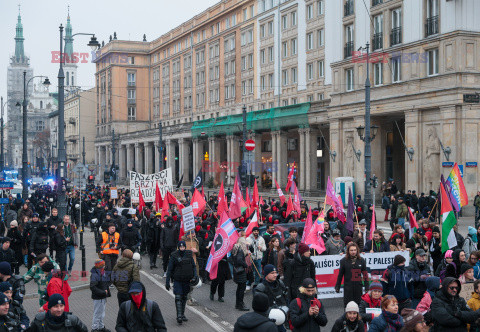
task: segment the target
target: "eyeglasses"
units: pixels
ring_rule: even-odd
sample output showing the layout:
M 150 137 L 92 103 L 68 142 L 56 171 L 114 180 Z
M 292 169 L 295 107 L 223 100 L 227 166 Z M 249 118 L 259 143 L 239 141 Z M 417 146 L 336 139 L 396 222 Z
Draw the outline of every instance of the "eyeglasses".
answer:
M 452 290 L 457 290 L 460 288 L 455 286 L 450 286 L 449 289 Z

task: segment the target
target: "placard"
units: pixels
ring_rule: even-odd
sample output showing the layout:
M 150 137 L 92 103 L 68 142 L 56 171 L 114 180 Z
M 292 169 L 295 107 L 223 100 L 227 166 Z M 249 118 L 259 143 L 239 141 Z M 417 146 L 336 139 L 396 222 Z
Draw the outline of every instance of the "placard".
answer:
M 459 294 L 460 297 L 464 298 L 467 303 L 472 296 L 472 292 L 474 292 L 474 284 L 473 282 L 471 283 L 465 283 L 461 285 L 461 291 Z
M 145 202 L 154 202 L 155 198 L 156 183 L 158 183 L 159 189 L 163 198 L 167 191 L 172 192 L 173 188 L 171 167 L 156 173 L 147 175 L 139 173 L 133 171 L 129 171 L 130 187 L 131 203 L 139 203 L 139 188 L 141 188 L 143 198 Z
M 116 187 L 111 187 L 110 190 L 110 198 L 113 199 L 118 199 L 118 192 Z
M 189 206 L 182 209 L 182 211 L 183 225 L 185 233 L 186 233 L 194 229 L 195 227 L 195 220 L 193 212 L 193 207 L 191 206 Z

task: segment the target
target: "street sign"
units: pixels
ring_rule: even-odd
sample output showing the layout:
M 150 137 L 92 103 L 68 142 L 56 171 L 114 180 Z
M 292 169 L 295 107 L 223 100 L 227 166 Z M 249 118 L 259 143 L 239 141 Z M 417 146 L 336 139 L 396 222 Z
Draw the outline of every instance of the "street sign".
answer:
M 466 103 L 480 103 L 480 94 L 463 94 L 463 101 Z
M 84 165 L 81 163 L 77 163 L 73 169 L 72 171 L 77 175 L 80 177 L 86 177 L 88 172 L 88 168 Z
M 454 166 L 454 162 L 442 162 L 442 167 L 452 167 Z
M 254 141 L 250 139 L 245 141 L 245 146 L 246 150 L 251 151 L 253 151 L 255 148 L 255 141 Z
M 0 190 L 9 189 L 13 189 L 14 187 L 14 183 L 12 182 L 0 182 Z
M 469 167 L 477 167 L 477 162 L 466 162 L 466 165 L 464 166 Z
M 462 178 L 463 178 L 464 172 L 464 167 L 463 169 L 464 165 L 462 164 L 458 164 L 458 167 Z

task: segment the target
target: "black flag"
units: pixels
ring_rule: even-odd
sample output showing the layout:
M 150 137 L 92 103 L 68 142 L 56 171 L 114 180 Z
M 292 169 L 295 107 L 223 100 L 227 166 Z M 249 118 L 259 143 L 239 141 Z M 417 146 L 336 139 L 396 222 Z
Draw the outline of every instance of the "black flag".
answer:
M 183 175 L 184 177 L 183 173 L 176 187 L 177 191 L 181 186 L 183 181 Z
M 193 182 L 191 189 L 192 194 L 196 188 L 201 188 L 203 183 L 202 173 L 202 169 L 200 169 L 196 177 Z

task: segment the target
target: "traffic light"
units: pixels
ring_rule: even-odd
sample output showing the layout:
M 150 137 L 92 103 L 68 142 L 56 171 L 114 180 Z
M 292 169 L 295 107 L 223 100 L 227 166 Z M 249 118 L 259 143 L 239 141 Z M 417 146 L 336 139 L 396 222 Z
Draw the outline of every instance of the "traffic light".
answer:
M 371 179 L 371 185 L 373 188 L 377 188 L 378 186 L 378 176 L 377 178 L 374 174 Z
M 246 165 L 244 165 L 243 163 L 238 167 L 238 171 L 240 175 L 241 184 L 242 188 L 245 188 L 247 185 L 247 180 Z
M 94 183 L 95 177 L 94 175 L 89 175 L 88 178 L 88 183 Z
M 104 181 L 105 183 L 109 183 L 110 181 L 110 171 L 104 171 Z

